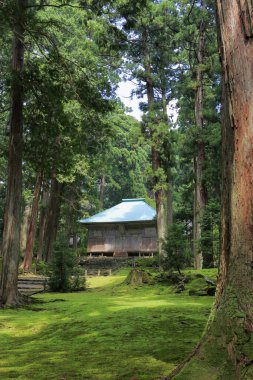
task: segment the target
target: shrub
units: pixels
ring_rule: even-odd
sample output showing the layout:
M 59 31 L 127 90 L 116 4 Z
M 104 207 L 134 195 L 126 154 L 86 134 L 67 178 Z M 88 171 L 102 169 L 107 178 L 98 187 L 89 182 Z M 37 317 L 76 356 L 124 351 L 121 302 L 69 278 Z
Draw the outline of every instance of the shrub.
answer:
M 81 268 L 78 267 L 77 259 L 72 250 L 67 248 L 62 245 L 55 248 L 54 254 L 54 258 L 51 264 L 51 272 L 49 280 L 49 286 L 52 291 L 63 292 L 71 291 L 84 290 L 85 288 L 85 277 L 81 276 L 82 272 Z
M 181 274 L 180 270 L 185 266 L 189 265 L 190 261 L 190 254 L 188 244 L 187 236 L 185 233 L 185 229 L 184 225 L 180 224 L 172 224 L 168 229 L 167 237 L 163 244 L 163 249 L 167 256 L 161 263 L 163 269 L 171 271 L 176 270 Z
M 148 268 L 157 268 L 159 265 L 159 260 L 158 256 L 155 256 L 151 258 L 138 258 L 134 260 L 134 262 L 135 266 L 139 267 Z
M 42 261 L 35 261 L 37 262 L 33 262 L 32 267 L 33 272 L 40 275 L 48 276 L 50 272 L 50 268 L 48 264 L 46 262 Z

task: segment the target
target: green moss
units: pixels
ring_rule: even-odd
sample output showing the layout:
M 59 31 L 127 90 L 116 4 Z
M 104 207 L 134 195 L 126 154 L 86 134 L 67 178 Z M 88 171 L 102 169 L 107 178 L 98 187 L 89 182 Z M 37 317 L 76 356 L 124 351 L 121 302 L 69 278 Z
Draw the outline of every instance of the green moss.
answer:
M 248 360 L 252 361 L 253 359 L 253 345 L 251 340 L 248 341 L 248 342 L 243 345 L 243 353 L 248 359 Z
M 206 322 L 213 299 L 209 297 L 194 297 L 172 294 L 170 287 L 160 285 L 146 286 L 136 289 L 122 284 L 129 270 L 122 270 L 114 276 L 92 278 L 88 280 L 88 291 L 79 293 L 47 294 L 37 296 L 37 303 L 26 309 L 0 311 L 0 378 L 6 380 L 14 378 L 22 380 L 58 380 L 62 378 L 81 380 L 127 380 L 134 377 L 140 380 L 151 380 L 167 375 L 189 354 L 201 335 Z
M 197 379 L 206 380 L 235 380 L 234 370 L 230 363 L 228 359 L 227 352 L 223 345 L 221 339 L 220 341 L 216 339 L 215 341 L 209 340 L 205 342 L 201 348 L 201 350 L 192 360 L 188 362 L 179 375 L 174 378 L 177 380 Z
M 215 367 L 206 366 L 206 367 L 201 366 L 201 362 L 198 360 L 192 360 L 190 365 L 186 365 L 184 369 L 180 374 L 175 377 L 175 380 L 191 380 L 195 379 L 208 380 L 216 380 L 217 378 L 217 372 L 215 368 Z
M 252 380 L 253 378 L 253 367 L 248 367 L 246 371 L 245 372 L 245 380 Z
M 251 379 L 253 372 L 249 365 L 253 360 L 253 348 L 249 333 L 245 332 L 245 314 L 242 309 L 241 299 L 238 300 L 236 289 L 229 285 L 224 291 L 220 306 L 214 317 L 213 322 L 210 326 L 210 330 L 206 333 L 199 351 L 185 366 L 176 379 L 206 379 L 206 373 L 209 373 L 209 378 L 217 380 L 236 380 L 244 378 Z
M 182 272 L 186 275 L 199 275 L 208 277 L 214 281 L 216 281 L 217 280 L 218 270 L 217 268 L 211 268 L 207 269 L 198 270 L 192 269 L 187 269 Z

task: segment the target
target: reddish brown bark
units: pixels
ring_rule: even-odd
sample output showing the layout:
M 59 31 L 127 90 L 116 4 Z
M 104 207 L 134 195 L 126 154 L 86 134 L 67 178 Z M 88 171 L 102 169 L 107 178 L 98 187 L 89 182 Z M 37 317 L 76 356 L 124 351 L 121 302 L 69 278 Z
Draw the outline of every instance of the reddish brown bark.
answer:
M 229 3 L 222 1 L 217 1 L 221 35 L 221 42 L 220 46 L 223 64 L 224 76 L 224 85 L 226 112 L 223 124 L 223 151 L 224 161 L 223 184 L 224 182 L 222 225 L 223 226 L 220 283 L 226 284 L 228 280 L 233 281 L 235 286 L 242 290 L 242 296 L 251 292 L 253 288 L 252 254 L 253 250 L 253 190 L 252 186 L 253 180 L 252 164 L 253 160 L 253 131 L 252 127 L 253 115 L 252 111 L 253 97 L 252 87 L 253 83 L 253 31 L 250 35 L 249 30 L 253 28 L 252 18 L 247 16 L 252 15 L 253 6 L 251 0 L 241 0 L 234 3 Z M 224 286 L 220 286 L 219 297 L 217 297 L 217 305 L 219 305 Z
M 32 206 L 30 200 L 29 202 L 25 207 L 24 211 L 23 212 L 21 227 L 20 234 L 20 251 L 21 257 L 24 257 L 26 248 L 27 236 L 29 221 L 31 214 L 31 210 Z
M 203 109 L 204 92 L 203 79 L 204 50 L 205 42 L 205 30 L 204 21 L 202 20 L 199 27 L 199 33 L 197 53 L 197 76 L 196 80 L 197 84 L 196 88 L 195 105 L 195 118 L 197 130 L 197 154 L 194 160 L 195 181 L 194 198 L 193 230 L 193 243 L 194 265 L 195 269 L 202 269 L 203 263 L 203 257 L 201 249 L 201 225 L 205 207 L 207 203 L 207 191 L 203 179 L 203 174 L 205 159 L 205 146 L 202 135 L 204 126 Z M 201 5 L 204 9 L 203 3 Z
M 13 78 L 11 92 L 11 106 L 10 129 L 7 189 L 4 224 L 2 251 L 3 260 L 1 277 L 0 300 L 0 305 L 7 306 L 16 306 L 19 302 L 19 298 L 17 288 L 18 266 L 19 262 L 20 246 L 21 207 L 22 193 L 22 169 L 23 133 L 23 83 L 22 76 L 24 60 L 24 38 L 25 12 L 26 0 L 16 0 L 16 17 L 14 30 L 13 47 L 13 57 L 12 64 Z
M 38 228 L 39 232 L 38 241 L 37 260 L 38 261 L 42 260 L 43 248 L 45 230 L 46 226 L 47 214 L 47 210 L 49 199 L 49 192 L 45 185 L 46 184 L 44 184 L 42 192 L 41 201 L 41 206 L 39 220 Z
M 233 1 L 217 0 L 218 22 L 220 34 L 220 48 L 223 70 L 223 192 L 222 229 L 222 250 L 221 255 L 218 287 L 215 305 L 207 331 L 195 354 L 183 369 L 176 377 L 178 379 L 193 378 L 194 374 L 198 374 L 199 378 L 206 378 L 207 373 L 211 374 L 211 379 L 253 379 L 253 373 L 253 257 L 253 163 L 253 130 L 252 126 L 253 118 L 253 32 L 253 25 L 251 16 L 253 8 L 250 0 Z
M 37 175 L 36 182 L 34 192 L 32 207 L 31 215 L 29 223 L 27 236 L 26 247 L 26 252 L 22 265 L 22 269 L 27 272 L 31 271 L 31 266 L 32 262 L 33 252 L 35 236 L 37 222 L 38 208 L 40 196 L 41 187 L 42 181 L 42 177 L 40 173 Z
M 61 201 L 61 197 L 63 189 L 63 184 L 57 181 L 56 177 L 54 177 L 51 183 L 50 198 L 49 205 L 47 213 L 47 218 L 45 231 L 44 238 L 44 258 L 46 262 L 50 261 L 52 257 L 53 248 L 56 238 L 59 219 Z

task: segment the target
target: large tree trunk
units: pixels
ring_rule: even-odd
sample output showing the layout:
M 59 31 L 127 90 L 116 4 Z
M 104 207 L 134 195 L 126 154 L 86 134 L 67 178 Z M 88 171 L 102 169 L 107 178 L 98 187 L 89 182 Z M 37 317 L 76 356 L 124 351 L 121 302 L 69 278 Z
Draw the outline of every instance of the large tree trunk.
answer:
M 253 169 L 252 164 L 253 130 L 252 126 L 253 114 L 253 42 L 252 1 L 233 1 L 217 0 L 218 22 L 220 33 L 220 49 L 223 67 L 223 162 L 224 166 L 223 173 L 222 250 L 221 255 L 218 287 L 215 304 L 207 331 L 194 355 L 175 378 L 182 379 L 253 379 L 253 229 Z
M 18 270 L 20 250 L 21 203 L 22 201 L 22 168 L 23 132 L 23 81 L 22 77 L 24 58 L 24 24 L 26 0 L 16 0 L 16 17 L 14 30 L 13 49 L 13 57 L 12 66 L 13 78 L 11 92 L 11 106 L 10 129 L 8 168 L 7 195 L 6 200 L 2 250 L 3 260 L 1 277 L 0 300 L 0 305 L 5 306 L 16 306 L 19 302 L 17 287 Z
M 48 208 L 46 226 L 44 237 L 44 258 L 46 262 L 50 261 L 52 257 L 53 248 L 56 238 L 59 219 L 61 201 L 61 197 L 63 189 L 63 184 L 58 182 L 56 178 L 53 178 L 52 181 L 51 186 L 49 206 Z
M 32 260 L 33 254 L 34 243 L 36 230 L 37 222 L 38 209 L 40 196 L 42 180 L 42 177 L 40 173 L 37 175 L 36 182 L 34 192 L 31 215 L 28 228 L 26 246 L 26 252 L 22 265 L 22 269 L 28 273 L 31 269 Z
M 204 125 L 203 110 L 204 90 L 203 85 L 203 74 L 204 54 L 205 38 L 204 21 L 202 20 L 199 27 L 199 35 L 197 53 L 197 76 L 196 81 L 197 81 L 195 101 L 195 119 L 198 132 L 197 149 L 197 154 L 194 161 L 195 176 L 194 201 L 193 226 L 193 245 L 194 265 L 195 269 L 202 269 L 203 263 L 203 257 L 201 249 L 201 226 L 205 208 L 207 201 L 207 191 L 203 179 L 203 173 L 205 158 L 205 146 L 203 140 L 203 129 Z

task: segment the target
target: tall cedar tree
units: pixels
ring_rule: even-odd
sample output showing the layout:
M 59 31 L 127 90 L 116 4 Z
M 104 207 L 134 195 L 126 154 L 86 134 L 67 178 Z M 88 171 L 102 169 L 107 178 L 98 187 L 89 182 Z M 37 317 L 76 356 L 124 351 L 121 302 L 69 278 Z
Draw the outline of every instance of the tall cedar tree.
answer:
M 0 298 L 0 305 L 12 306 L 16 305 L 20 302 L 17 289 L 17 278 L 19 259 L 19 251 L 21 212 L 22 186 L 22 162 L 23 140 L 22 136 L 23 130 L 23 82 L 22 75 L 24 63 L 24 44 L 25 24 L 26 0 L 16 0 L 14 14 L 13 50 L 12 57 L 12 74 L 11 97 L 10 134 L 9 144 L 8 177 L 3 236 L 2 251 L 3 260 L 1 277 Z
M 165 239 L 167 222 L 171 223 L 172 218 L 171 175 L 171 149 L 169 123 L 167 112 L 167 105 L 170 94 L 171 96 L 170 82 L 171 78 L 169 75 L 173 64 L 171 57 L 173 51 L 174 33 L 170 31 L 169 41 L 163 39 L 166 32 L 169 34 L 169 27 L 173 28 L 176 23 L 176 9 L 171 1 L 166 1 L 158 2 L 149 1 L 146 8 L 138 18 L 130 25 L 126 24 L 126 29 L 129 33 L 129 45 L 128 58 L 130 62 L 130 67 L 134 67 L 131 76 L 138 80 L 138 85 L 137 94 L 142 97 L 145 94 L 147 98 L 147 104 L 142 108 L 146 111 L 143 120 L 143 131 L 145 136 L 151 147 L 151 152 L 152 172 L 149 174 L 153 181 L 153 188 L 156 205 L 157 219 L 157 226 L 159 245 L 159 254 L 162 258 L 165 254 L 162 248 L 162 241 Z M 168 194 L 165 193 L 169 187 Z M 168 212 L 165 211 L 167 206 Z
M 253 295 L 253 268 L 252 263 L 253 241 L 253 205 L 252 201 L 253 195 L 252 145 L 253 141 L 252 116 L 253 86 L 253 25 L 251 16 L 253 9 L 251 1 L 233 1 L 217 0 L 217 14 L 219 34 L 219 46 L 223 69 L 223 179 L 222 246 L 218 287 L 215 304 L 207 330 L 191 359 L 186 363 L 176 379 L 196 378 L 201 379 L 209 378 L 216 379 L 253 379 Z
M 201 224 L 203 217 L 205 207 L 207 203 L 207 191 L 203 179 L 203 172 L 205 161 L 205 144 L 201 135 L 203 136 L 204 121 L 204 117 L 203 113 L 204 109 L 204 86 L 203 82 L 204 78 L 203 73 L 204 58 L 205 38 L 205 19 L 202 17 L 199 24 L 198 31 L 199 32 L 197 47 L 197 74 L 196 83 L 195 106 L 195 116 L 196 126 L 198 131 L 197 152 L 196 156 L 194 157 L 195 177 L 194 202 L 193 227 L 193 245 L 194 265 L 195 269 L 202 269 L 203 263 L 203 256 L 200 248 L 201 234 Z M 205 10 L 205 4 L 202 0 L 200 3 L 202 9 Z

